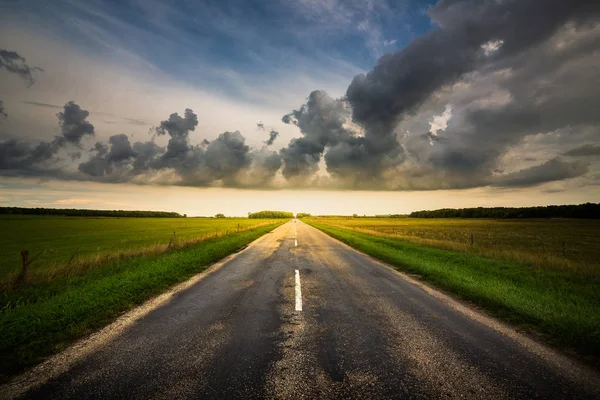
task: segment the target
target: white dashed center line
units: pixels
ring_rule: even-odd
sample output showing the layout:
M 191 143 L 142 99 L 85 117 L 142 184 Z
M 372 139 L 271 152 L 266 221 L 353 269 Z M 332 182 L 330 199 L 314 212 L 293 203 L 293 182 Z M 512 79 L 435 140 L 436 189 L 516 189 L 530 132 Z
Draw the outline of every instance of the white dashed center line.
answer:
M 298 311 L 302 311 L 302 300 L 301 287 L 299 270 L 295 270 L 295 310 Z

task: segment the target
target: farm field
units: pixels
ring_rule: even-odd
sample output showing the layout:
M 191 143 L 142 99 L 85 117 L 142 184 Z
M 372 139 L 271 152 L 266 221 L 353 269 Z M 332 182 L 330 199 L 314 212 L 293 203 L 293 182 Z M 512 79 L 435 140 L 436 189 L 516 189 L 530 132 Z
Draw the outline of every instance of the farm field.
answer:
M 551 343 L 573 349 L 586 356 L 600 357 L 600 267 L 598 257 L 600 253 L 600 220 L 492 220 L 388 218 L 304 218 L 308 224 L 353 247 L 392 265 L 401 271 L 415 274 L 421 279 L 483 308 L 491 314 L 530 331 L 540 333 Z M 567 242 L 565 249 L 566 259 L 562 255 L 562 242 Z M 474 238 L 471 246 L 471 234 Z
M 288 219 L 162 218 L 101 218 L 6 216 L 1 219 L 0 255 L 2 260 L 0 302 L 0 382 L 63 348 L 74 340 L 105 325 L 125 311 L 202 271 L 211 264 L 232 253 L 284 223 Z M 28 249 L 33 258 L 29 279 L 25 282 L 17 279 L 20 266 L 19 250 L 23 248 Z
M 371 218 L 328 217 L 324 218 L 310 218 L 315 222 L 371 234 L 400 239 L 405 241 L 444 249 L 478 254 L 494 258 L 523 262 L 536 267 L 564 269 L 570 272 L 600 276 L 600 220 L 570 219 L 485 219 Z
M 66 275 L 73 275 L 96 266 L 105 264 L 116 257 L 133 256 L 150 253 L 161 253 L 171 242 L 171 247 L 184 245 L 189 242 L 196 242 L 212 237 L 250 229 L 277 222 L 271 219 L 224 218 L 124 218 L 0 215 L 0 288 L 8 289 L 21 267 L 21 249 L 28 249 L 31 260 L 31 283 L 47 281 Z

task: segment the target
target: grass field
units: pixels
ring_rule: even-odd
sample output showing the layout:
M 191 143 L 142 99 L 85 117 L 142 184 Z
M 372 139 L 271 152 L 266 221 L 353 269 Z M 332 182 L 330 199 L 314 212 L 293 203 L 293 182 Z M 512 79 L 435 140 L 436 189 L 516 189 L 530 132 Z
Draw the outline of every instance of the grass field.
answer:
M 483 307 L 492 314 L 526 329 L 542 333 L 551 343 L 575 349 L 581 354 L 600 358 L 600 268 L 598 257 L 600 253 L 600 221 L 584 220 L 487 220 L 348 218 L 309 218 L 304 221 L 357 249 L 396 266 L 400 270 L 415 274 L 441 288 Z M 566 259 L 562 259 L 562 244 L 567 241 Z M 471 233 L 474 237 L 474 245 L 470 244 Z
M 119 258 L 164 252 L 170 242 L 172 247 L 198 242 L 210 237 L 223 235 L 256 227 L 274 222 L 274 220 L 252 220 L 245 218 L 226 218 L 222 219 L 208 218 L 111 218 L 5 215 L 0 217 L 0 289 L 10 290 L 21 267 L 20 250 L 27 249 L 32 259 L 31 266 L 31 284 L 36 284 L 48 282 L 67 275 L 73 276 Z
M 414 218 L 342 218 L 323 218 L 313 219 L 317 222 L 380 236 L 398 238 L 413 243 L 450 250 L 472 253 L 494 258 L 527 263 L 535 267 L 551 268 L 595 276 L 600 276 L 600 220 L 564 219 L 527 219 L 523 220 L 509 219 L 496 220 L 490 219 L 436 219 Z M 565 246 L 565 257 L 563 257 L 563 242 Z
M 0 249 L 2 256 L 2 266 L 0 270 L 3 287 L 0 296 L 0 382 L 51 354 L 61 350 L 72 341 L 110 322 L 119 314 L 203 270 L 208 266 L 275 228 L 287 220 L 209 219 L 84 218 L 64 217 L 14 217 L 2 219 L 3 228 Z M 21 262 L 15 255 L 22 248 L 28 248 L 32 254 L 44 251 L 31 265 L 31 279 L 25 284 L 14 281 Z M 178 239 L 172 241 L 174 230 Z

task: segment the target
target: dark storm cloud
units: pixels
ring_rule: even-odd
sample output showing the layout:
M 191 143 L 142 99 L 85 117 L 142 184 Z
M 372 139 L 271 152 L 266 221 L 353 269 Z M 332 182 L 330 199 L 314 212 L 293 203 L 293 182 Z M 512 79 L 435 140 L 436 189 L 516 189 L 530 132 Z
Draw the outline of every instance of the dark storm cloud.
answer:
M 120 167 L 126 165 L 137 156 L 130 143 L 127 135 L 122 134 L 110 136 L 109 141 L 110 147 L 102 143 L 97 142 L 93 149 L 97 153 L 86 162 L 79 165 L 78 170 L 90 176 L 99 177 L 110 174 Z
M 0 143 L 0 169 L 19 169 L 30 164 L 29 160 L 29 155 L 32 147 L 29 144 L 12 139 Z
M 331 98 L 325 91 L 316 90 L 310 93 L 306 104 L 286 115 L 282 120 L 287 123 L 297 125 L 302 133 L 303 137 L 292 140 L 288 146 L 280 151 L 284 164 L 283 175 L 287 178 L 310 175 L 318 170 L 318 164 L 326 148 L 333 146 L 352 135 L 344 126 L 348 116 L 348 112 L 343 101 Z
M 197 115 L 190 109 L 186 109 L 183 118 L 177 113 L 172 113 L 168 120 L 162 121 L 156 131 L 158 135 L 169 135 L 170 139 L 167 146 L 167 151 L 162 157 L 166 164 L 171 164 L 176 163 L 185 159 L 193 149 L 190 147 L 189 138 L 189 132 L 194 131 L 198 123 Z
M 225 132 L 221 134 L 207 146 L 204 156 L 204 163 L 210 172 L 212 180 L 220 179 L 229 180 L 239 171 L 249 166 L 251 162 L 250 147 L 245 144 L 245 139 L 238 130 L 234 132 Z
M 151 140 L 147 142 L 134 142 L 132 149 L 135 154 L 135 158 L 132 165 L 133 171 L 132 170 L 133 175 L 137 175 L 141 174 L 150 170 L 155 159 L 159 157 L 165 152 L 164 148 L 159 146 Z
M 30 85 L 36 82 L 33 75 L 33 71 L 44 71 L 38 67 L 31 67 L 26 64 L 26 59 L 14 51 L 10 51 L 2 49 L 0 49 L 0 69 L 4 69 L 10 72 L 18 75 Z
M 554 158 L 542 164 L 516 172 L 504 175 L 491 184 L 494 186 L 511 187 L 524 187 L 538 185 L 544 183 L 579 177 L 587 173 L 589 169 L 589 163 L 579 161 L 573 162 L 565 162 L 557 158 Z
M 486 82 L 493 83 L 493 91 L 506 94 L 507 100 L 501 104 L 482 108 L 476 100 L 457 110 L 443 135 L 451 140 L 445 148 L 436 148 L 430 158 L 436 167 L 447 171 L 447 176 L 455 176 L 458 172 L 464 177 L 470 174 L 473 179 L 488 175 L 495 167 L 500 157 L 510 149 L 518 146 L 529 135 L 566 131 L 570 131 L 563 141 L 565 146 L 574 147 L 568 141 L 569 136 L 573 140 L 586 135 L 577 132 L 589 132 L 597 138 L 600 116 L 594 107 L 600 100 L 600 94 L 588 84 L 600 79 L 600 72 L 594 67 L 600 60 L 599 52 L 590 52 L 590 43 L 600 44 L 600 36 L 596 30 L 583 27 L 573 31 L 561 32 L 551 39 L 523 53 L 497 63 L 496 68 L 510 68 L 509 73 L 492 73 L 485 76 Z M 568 47 L 557 47 L 564 39 L 570 42 Z
M 274 152 L 269 152 L 264 159 L 260 160 L 263 168 L 268 172 L 268 176 L 271 177 L 281 168 L 282 162 L 281 158 L 278 153 Z
M 356 75 L 343 98 L 334 99 L 321 90 L 312 91 L 303 105 L 282 117 L 282 122 L 299 127 L 301 134 L 276 154 L 265 146 L 259 150 L 251 149 L 240 132 L 224 132 L 211 142 L 195 133 L 199 117 L 189 108 L 181 115 L 174 113 L 155 130 L 158 136 L 170 136 L 165 148 L 151 141 L 131 144 L 126 135 L 115 135 L 106 143 L 99 142 L 79 167 L 80 175 L 100 180 L 177 183 L 192 186 L 270 187 L 275 179 L 284 178 L 288 186 L 325 185 L 329 187 L 363 189 L 448 189 L 484 186 L 525 187 L 585 176 L 589 180 L 600 179 L 596 164 L 558 157 L 590 157 L 600 154 L 600 115 L 597 111 L 600 93 L 592 82 L 600 82 L 600 3 L 580 0 L 441 0 L 427 11 L 438 28 L 414 40 L 400 51 L 383 55 L 369 73 Z M 83 137 L 94 135 L 93 126 L 86 120 L 88 112 L 69 102 L 59 115 L 63 137 L 35 146 L 6 141 L 0 144 L 0 168 L 32 170 L 55 159 L 61 141 L 77 145 Z M 272 130 L 265 145 L 272 145 L 278 134 Z M 330 176 L 317 174 L 322 162 Z M 549 161 L 529 168 L 536 159 Z M 540 137 L 553 137 L 551 146 Z M 262 121 L 257 123 L 257 130 L 266 130 Z
M 370 73 L 357 75 L 349 86 L 344 99 L 328 99 L 329 104 L 346 105 L 357 128 L 350 128 L 341 106 L 335 111 L 311 119 L 308 110 L 316 110 L 314 91 L 302 108 L 284 116 L 282 122 L 298 125 L 303 135 L 281 150 L 285 177 L 312 174 L 323 155 L 330 174 L 350 187 L 411 188 L 431 189 L 487 185 L 495 171 L 500 170 L 498 163 L 502 155 L 529 135 L 554 131 L 565 127 L 596 126 L 600 116 L 594 109 L 600 100 L 598 93 L 589 83 L 599 81 L 597 65 L 600 40 L 597 28 L 599 4 L 585 1 L 539 0 L 517 1 L 442 0 L 428 11 L 439 28 L 416 39 L 399 52 L 383 55 Z M 445 97 L 447 102 L 457 104 L 446 129 L 433 133 L 398 133 L 397 128 L 427 107 L 435 107 L 436 98 Z M 563 180 L 574 176 L 557 161 L 540 168 L 531 169 L 528 174 L 540 174 L 539 181 L 550 181 L 546 168 L 553 168 Z M 481 98 L 499 93 L 506 93 L 507 100 L 491 106 L 481 102 Z M 529 175 L 527 179 L 506 178 L 506 182 L 526 182 L 536 180 Z M 449 90 L 457 82 L 464 86 Z M 577 164 L 576 173 L 586 169 Z M 485 88 L 491 81 L 496 87 Z
M 318 164 L 324 149 L 322 145 L 310 141 L 304 138 L 300 138 L 296 139 L 293 139 L 287 147 L 280 150 L 281 157 L 284 162 L 283 174 L 288 180 L 296 177 L 301 177 L 315 173 L 318 169 Z
M 47 142 L 43 141 L 36 145 L 20 140 L 10 139 L 0 143 L 0 171 L 12 171 L 10 175 L 48 176 L 54 174 L 58 176 L 63 176 L 59 166 L 55 165 L 57 153 L 69 144 L 80 145 L 81 138 L 86 135 L 93 135 L 94 131 L 93 125 L 85 120 L 88 113 L 72 101 L 64 105 L 64 111 L 57 115 L 61 129 L 62 136 L 55 137 L 52 141 Z M 81 153 L 66 151 L 73 158 L 78 158 Z
M 160 126 L 156 130 L 159 135 L 165 135 L 167 134 L 172 137 L 187 137 L 190 131 L 194 131 L 198 123 L 197 115 L 190 109 L 186 109 L 182 118 L 178 113 L 172 113 L 168 120 L 161 121 Z
M 75 145 L 79 145 L 82 139 L 87 136 L 92 136 L 95 134 L 94 127 L 91 123 L 86 120 L 89 115 L 88 111 L 83 109 L 73 101 L 66 103 L 62 112 L 58 113 L 57 115 L 61 129 L 62 137 L 68 142 Z
M 198 123 L 197 115 L 190 109 L 186 109 L 183 117 L 176 113 L 171 114 L 167 120 L 162 121 L 155 131 L 158 135 L 168 135 L 170 138 L 166 148 L 159 147 L 154 141 L 130 143 L 129 138 L 123 134 L 111 136 L 108 145 L 98 141 L 92 150 L 88 161 L 81 163 L 77 169 L 91 179 L 116 182 L 136 180 L 142 182 L 149 177 L 156 176 L 166 173 L 175 173 L 181 185 L 196 186 L 208 186 L 219 182 L 227 186 L 253 186 L 267 184 L 281 167 L 281 161 L 278 153 L 265 151 L 254 152 L 245 143 L 245 139 L 240 132 L 224 132 L 211 142 L 204 139 L 201 145 L 193 145 L 190 141 L 190 133 L 194 131 Z
M 209 186 L 219 182 L 227 186 L 250 186 L 268 183 L 281 166 L 281 161 L 278 154 L 273 152 L 254 152 L 245 143 L 245 139 L 239 131 L 221 133 L 216 139 L 210 142 L 204 139 L 201 145 L 193 145 L 190 141 L 190 133 L 195 131 L 198 122 L 197 115 L 190 109 L 186 109 L 183 117 L 176 113 L 171 114 L 167 120 L 162 121 L 155 131 L 158 135 L 168 135 L 170 138 L 166 148 L 162 148 L 152 141 L 146 142 L 137 142 L 131 145 L 127 136 L 123 134 L 112 136 L 109 141 L 110 147 L 99 142 L 94 149 L 95 155 L 78 167 L 81 172 L 104 181 L 144 180 L 145 178 L 166 173 L 175 173 L 179 180 L 179 185 L 198 186 Z
M 252 151 L 250 155 L 252 159 L 250 166 L 239 172 L 238 187 L 264 187 L 269 185 L 278 171 L 279 171 L 282 165 L 281 157 L 277 152 L 271 151 L 270 152 L 266 146 L 258 151 Z
M 291 141 L 289 145 L 280 151 L 284 164 L 283 174 L 288 178 L 309 176 L 318 170 L 318 164 L 324 154 L 328 172 L 337 178 L 355 182 L 360 180 L 364 182 L 377 180 L 382 170 L 402 162 L 403 151 L 395 136 L 378 140 L 372 137 L 361 136 L 346 126 L 349 121 L 350 112 L 347 102 L 342 99 L 333 99 L 323 91 L 313 91 L 309 96 L 306 104 L 302 105 L 300 109 L 292 111 L 285 119 L 289 123 L 297 125 L 304 136 Z
M 282 117 L 281 121 L 287 124 L 292 124 L 297 125 L 297 121 L 293 119 L 291 115 L 290 115 L 287 114 Z
M 109 142 L 111 146 L 110 152 L 107 155 L 107 159 L 112 162 L 116 163 L 124 161 L 135 157 L 136 155 L 129 141 L 129 138 L 124 134 L 117 134 L 119 135 L 114 135 L 109 138 Z
M 0 142 L 0 171 L 12 171 L 9 175 L 13 176 L 22 174 L 27 176 L 38 175 L 44 176 L 48 173 L 55 169 L 44 168 L 44 163 L 52 160 L 60 147 L 60 145 L 57 141 L 47 142 L 42 142 L 34 146 L 29 143 L 12 139 Z
M 569 156 L 575 157 L 598 156 L 600 155 L 600 145 L 596 144 L 586 144 L 570 150 L 564 153 L 564 155 Z
M 454 82 L 465 74 L 487 63 L 481 46 L 491 41 L 502 41 L 502 46 L 492 58 L 498 59 L 512 55 L 544 40 L 570 19 L 582 19 L 591 18 L 591 12 L 597 12 L 599 7 L 587 1 L 540 0 L 518 1 L 442 0 L 428 11 L 441 28 L 414 40 L 400 52 L 387 54 L 380 58 L 372 72 L 356 76 L 348 88 L 347 97 L 352 107 L 353 120 L 365 127 L 367 135 L 386 137 L 391 134 L 398 120 L 421 104 L 435 91 L 444 85 Z
M 280 133 L 274 130 L 271 130 L 269 134 L 269 137 L 267 141 L 265 141 L 265 144 L 269 145 L 268 146 L 272 145 L 275 141 L 279 134 Z

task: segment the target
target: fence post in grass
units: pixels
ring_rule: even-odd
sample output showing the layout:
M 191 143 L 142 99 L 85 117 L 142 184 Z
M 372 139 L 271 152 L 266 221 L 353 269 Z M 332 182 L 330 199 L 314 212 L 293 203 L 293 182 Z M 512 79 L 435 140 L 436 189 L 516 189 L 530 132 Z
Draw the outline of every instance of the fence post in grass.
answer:
M 22 268 L 19 277 L 19 281 L 22 283 L 27 283 L 29 279 L 29 265 L 30 263 L 29 258 L 29 254 L 28 250 L 21 250 L 22 266 Z
M 474 244 L 474 236 L 472 233 L 470 237 L 470 243 L 472 247 Z
M 167 247 L 167 250 L 170 250 L 171 246 L 173 245 L 176 240 L 176 232 L 174 232 L 174 234 L 169 243 Z
M 77 254 L 79 250 L 78 248 L 73 254 L 70 259 L 67 265 L 68 266 L 70 266 L 71 262 L 73 261 Z
M 566 241 L 563 241 L 562 244 L 562 250 L 563 258 L 566 258 Z
M 237 227 L 237 231 L 239 234 L 240 230 L 240 225 L 238 222 Z

